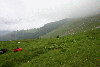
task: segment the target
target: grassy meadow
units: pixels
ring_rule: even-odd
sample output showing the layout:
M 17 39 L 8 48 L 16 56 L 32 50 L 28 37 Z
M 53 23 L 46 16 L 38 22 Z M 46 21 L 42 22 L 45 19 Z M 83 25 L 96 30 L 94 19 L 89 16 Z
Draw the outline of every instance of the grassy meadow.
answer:
M 59 38 L 55 38 L 39 39 L 26 39 L 22 40 L 6 41 L 0 41 L 0 49 L 7 48 L 10 50 L 3 54 L 0 54 L 0 67 L 100 67 L 100 28 L 97 28 L 97 29 L 86 31 L 88 32 L 82 32 L 75 34 L 64 36 Z M 13 48 L 14 49 L 17 47 L 21 47 L 22 49 L 22 51 L 17 52 L 13 52 Z M 18 43 L 19 42 L 21 43 Z

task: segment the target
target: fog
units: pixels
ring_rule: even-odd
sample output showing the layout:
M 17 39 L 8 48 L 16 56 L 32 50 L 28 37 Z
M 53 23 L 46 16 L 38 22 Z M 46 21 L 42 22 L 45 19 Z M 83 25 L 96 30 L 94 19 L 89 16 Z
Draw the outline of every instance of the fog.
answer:
M 43 26 L 48 23 L 58 21 L 62 19 L 69 18 L 77 17 L 81 17 L 91 15 L 99 14 L 100 12 L 100 0 L 0 0 L 0 30 L 6 30 L 13 31 L 20 30 L 24 29 L 25 30 L 33 28 L 39 28 Z

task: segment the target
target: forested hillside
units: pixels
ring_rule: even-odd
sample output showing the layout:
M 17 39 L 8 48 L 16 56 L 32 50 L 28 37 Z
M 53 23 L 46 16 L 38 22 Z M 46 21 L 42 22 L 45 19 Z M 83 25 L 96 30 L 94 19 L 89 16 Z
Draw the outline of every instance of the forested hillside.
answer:
M 60 37 L 69 35 L 76 34 L 79 32 L 84 32 L 98 28 L 99 28 L 100 24 L 100 15 L 92 15 L 94 16 L 90 16 L 79 18 L 68 18 L 60 20 L 59 21 L 53 22 L 46 24 L 42 27 L 35 29 L 23 30 L 19 31 L 15 31 L 11 33 L 0 37 L 0 41 L 3 41 L 16 40 L 30 39 L 43 38 L 41 39 L 48 38 L 55 38 L 58 34 Z
M 17 40 L 30 39 L 35 39 L 40 37 L 41 36 L 45 35 L 50 32 L 56 29 L 61 26 L 67 24 L 65 23 L 70 23 L 68 22 L 72 20 L 69 18 L 65 18 L 67 19 L 63 19 L 59 21 L 53 22 L 46 24 L 42 27 L 35 29 L 24 30 L 18 31 L 13 32 L 4 36 L 2 36 L 0 37 L 0 41 L 6 41 L 13 40 Z
M 100 14 L 98 15 L 96 15 L 84 17 L 80 18 L 82 17 L 78 18 L 75 18 L 71 19 L 71 21 L 70 22 L 65 24 L 66 25 L 63 25 L 49 33 L 43 36 L 41 36 L 42 39 L 47 38 L 55 38 L 58 34 L 60 37 L 69 35 L 76 34 L 80 32 L 84 32 L 98 28 L 100 28 Z

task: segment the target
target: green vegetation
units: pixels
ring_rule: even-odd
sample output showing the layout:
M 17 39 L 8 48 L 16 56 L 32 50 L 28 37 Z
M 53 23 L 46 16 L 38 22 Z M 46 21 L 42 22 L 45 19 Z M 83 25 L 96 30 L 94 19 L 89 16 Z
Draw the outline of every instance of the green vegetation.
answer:
M 70 21 L 72 21 L 68 18 L 58 21 L 45 24 L 44 26 L 36 29 L 31 29 L 27 30 L 29 29 L 25 30 L 22 30 L 18 31 L 18 30 L 3 36 L 0 36 L 0 41 L 6 41 L 13 40 L 17 40 L 30 39 L 35 39 L 40 37 L 38 36 L 42 36 L 54 30 L 55 29 L 59 28 L 58 27 L 63 25 L 69 22 Z M 10 37 L 12 36 L 10 35 L 16 35 L 14 36 Z M 0 33 L 2 33 L 1 31 Z
M 99 28 L 85 32 L 81 32 L 79 33 L 66 36 L 57 38 L 39 39 L 26 39 L 22 40 L 6 41 L 1 41 L 0 44 L 0 48 L 7 48 L 10 50 L 7 53 L 3 54 L 0 55 L 0 67 L 81 67 L 79 66 L 84 67 L 100 67 L 100 28 Z M 13 48 L 14 49 L 17 47 L 21 47 L 22 49 L 22 51 L 17 52 L 13 52 Z M 19 42 L 21 43 L 18 43 Z
M 19 40 L 7 41 L 0 41 L 0 49 L 7 48 L 10 50 L 6 52 L 8 53 L 2 54 L 0 54 L 0 67 L 81 67 L 100 67 L 100 20 L 99 15 L 97 15 L 95 16 L 88 17 L 73 19 L 75 18 L 68 20 L 68 21 L 66 24 L 66 19 L 61 21 L 65 22 L 61 24 L 59 20 L 57 23 L 59 22 L 61 26 L 60 27 L 58 23 L 55 28 L 56 23 L 53 24 L 55 24 L 54 27 L 50 28 L 50 24 L 46 25 L 42 28 L 34 31 L 35 38 L 37 38 L 38 39 L 30 39 L 27 34 L 23 35 L 22 33 L 21 35 L 19 34 L 25 31 L 20 31 L 20 33 L 18 33 L 19 37 L 15 36 L 18 38 L 20 38 L 24 37 L 28 39 Z M 12 51 L 17 47 L 21 47 L 22 49 L 22 51 L 16 52 Z M 30 36 L 32 38 L 33 34 L 31 34 L 28 32 Z M 10 33 L 8 38 L 9 40 L 10 35 Z M 46 32 L 45 34 L 43 31 L 43 30 Z M 49 31 L 46 30 L 50 29 L 49 30 Z M 53 22 L 51 25 L 52 26 Z M 49 25 L 49 28 L 46 27 L 48 27 Z M 51 29 L 51 33 L 50 31 Z M 38 35 L 39 33 L 39 37 Z M 43 35 L 45 36 L 42 36 Z M 23 37 L 20 37 L 21 36 Z
M 50 32 L 45 35 L 41 36 L 41 39 L 50 38 L 56 38 L 57 35 L 61 36 L 60 37 L 69 35 L 76 34 L 81 32 L 85 32 L 96 28 L 96 27 L 100 26 L 100 17 L 99 19 L 100 15 L 92 15 L 94 16 L 90 16 L 78 18 L 74 18 L 67 22 L 69 22 L 68 24 L 66 21 L 66 24 L 62 25 L 56 29 L 54 29 L 54 30 Z

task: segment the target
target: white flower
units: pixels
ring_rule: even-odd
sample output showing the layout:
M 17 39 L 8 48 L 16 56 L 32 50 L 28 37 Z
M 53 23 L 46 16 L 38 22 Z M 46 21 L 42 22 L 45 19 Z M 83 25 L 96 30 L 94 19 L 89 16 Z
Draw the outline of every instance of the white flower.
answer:
M 19 41 L 18 43 L 20 43 Z

